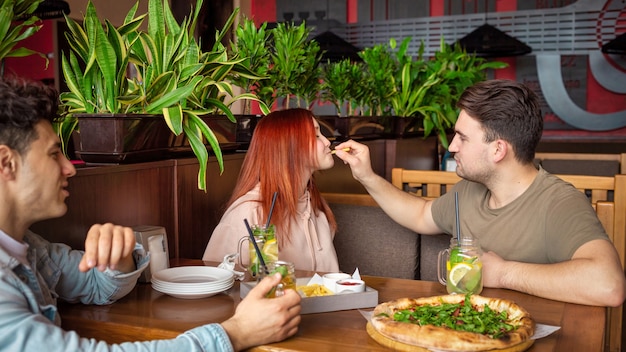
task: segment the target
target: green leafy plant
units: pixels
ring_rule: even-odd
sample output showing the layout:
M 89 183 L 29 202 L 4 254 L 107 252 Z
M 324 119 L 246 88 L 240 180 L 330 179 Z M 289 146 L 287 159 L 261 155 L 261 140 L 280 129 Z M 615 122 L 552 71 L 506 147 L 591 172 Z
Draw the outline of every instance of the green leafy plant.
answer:
M 271 78 L 267 76 L 270 65 L 271 54 L 268 48 L 270 31 L 266 30 L 267 24 L 264 22 L 258 29 L 253 20 L 244 18 L 236 30 L 236 40 L 230 44 L 232 54 L 244 59 L 243 64 L 259 78 L 252 78 L 248 76 L 237 76 L 233 79 L 234 84 L 242 88 L 245 92 L 250 93 L 255 92 L 260 99 L 260 108 L 265 114 L 269 113 L 269 107 L 263 102 L 268 101 L 272 104 L 273 88 L 273 84 L 259 84 L 260 79 L 267 81 Z M 250 113 L 250 100 L 246 100 L 244 104 L 244 114 Z
M 323 101 L 331 102 L 336 108 L 338 116 L 343 116 L 344 111 L 344 107 L 349 98 L 349 89 L 352 82 L 346 79 L 353 66 L 352 62 L 348 59 L 344 59 L 337 62 L 330 62 L 325 65 L 323 72 L 323 82 L 322 87 L 323 91 L 321 97 Z
M 0 0 L 0 59 L 2 67 L 0 67 L 0 78 L 4 76 L 4 59 L 11 57 L 23 57 L 37 54 L 46 60 L 46 66 L 48 61 L 45 55 L 22 46 L 16 47 L 19 43 L 35 34 L 43 25 L 34 25 L 40 19 L 35 16 L 30 16 L 36 9 L 43 0 Z M 23 20 L 19 19 L 26 18 Z
M 70 91 L 61 94 L 61 100 L 65 108 L 66 119 L 63 123 L 72 125 L 75 113 L 88 113 L 162 114 L 170 130 L 176 135 L 184 134 L 199 162 L 198 187 L 206 192 L 206 169 L 208 165 L 208 151 L 205 141 L 209 144 L 215 155 L 221 171 L 223 171 L 223 158 L 217 137 L 201 117 L 210 114 L 224 114 L 234 123 L 235 119 L 228 106 L 241 99 L 259 100 L 251 93 L 234 94 L 232 82 L 236 77 L 259 78 L 246 65 L 243 58 L 229 58 L 226 48 L 221 44 L 221 40 L 233 23 L 238 11 L 233 12 L 222 30 L 216 33 L 216 43 L 210 52 L 203 52 L 195 39 L 194 34 L 203 0 L 197 0 L 192 13 L 179 24 L 172 13 L 167 0 L 149 0 L 147 14 L 136 15 L 138 2 L 131 8 L 121 26 L 117 28 L 107 21 L 103 27 L 92 3 L 88 3 L 82 26 L 70 18 L 66 17 L 69 29 L 66 35 L 72 49 L 69 54 L 62 57 L 62 69 Z M 148 20 L 148 32 L 139 30 L 146 16 Z M 132 78 L 128 74 L 129 70 L 137 73 Z M 72 132 L 69 127 L 58 131 Z
M 362 83 L 365 79 L 365 73 L 362 63 L 352 61 L 348 59 L 344 59 L 336 62 L 329 62 L 324 66 L 322 76 L 322 92 L 320 97 L 322 101 L 330 102 L 335 106 L 338 116 L 353 116 L 359 102 L 363 99 L 365 92 Z
M 285 97 L 284 106 L 289 107 L 291 97 L 302 98 L 308 106 L 312 102 L 320 87 L 319 80 L 321 73 L 319 65 L 321 61 L 322 53 L 317 42 L 307 40 L 311 30 L 306 27 L 305 21 L 297 26 L 290 23 L 279 23 L 272 31 L 272 40 L 271 66 L 267 75 L 274 77 L 275 93 L 276 97 Z M 300 107 L 300 98 L 296 102 Z
M 393 75 L 397 69 L 397 62 L 389 46 L 385 44 L 379 44 L 366 48 L 358 53 L 365 65 L 366 75 L 366 80 L 362 83 L 365 90 L 363 97 L 369 108 L 369 115 L 381 116 L 390 114 L 390 97 L 392 96 L 394 87 Z
M 392 76 L 393 82 L 392 94 L 390 99 L 393 110 L 395 116 L 421 122 L 425 137 L 436 131 L 443 146 L 448 148 L 447 131 L 455 124 L 458 114 L 456 103 L 465 89 L 478 82 L 486 79 L 487 69 L 497 69 L 507 67 L 506 63 L 495 61 L 489 62 L 466 52 L 457 45 L 450 46 L 441 38 L 439 51 L 430 59 L 423 59 L 424 46 L 421 42 L 417 59 L 412 59 L 407 53 L 410 38 L 405 38 L 396 51 L 396 58 L 399 68 L 398 73 Z M 396 42 L 392 39 L 389 44 L 392 49 L 396 49 Z

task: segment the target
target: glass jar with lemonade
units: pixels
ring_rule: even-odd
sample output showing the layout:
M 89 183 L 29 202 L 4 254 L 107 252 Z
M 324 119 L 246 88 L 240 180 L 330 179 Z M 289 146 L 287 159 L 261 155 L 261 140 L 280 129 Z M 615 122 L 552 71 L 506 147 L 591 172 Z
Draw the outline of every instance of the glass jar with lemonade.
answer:
M 268 227 L 261 225 L 252 225 L 251 228 L 255 241 L 261 252 L 265 263 L 276 261 L 278 260 L 278 246 L 275 234 L 275 225 L 272 224 Z M 252 277 L 257 277 L 259 270 L 259 262 L 254 245 L 250 240 L 249 236 L 245 236 L 240 239 L 239 246 L 239 264 L 244 268 L 249 271 Z M 242 245 L 245 241 L 249 241 L 248 248 L 248 254 L 249 262 L 247 266 L 242 261 Z
M 482 267 L 482 262 L 480 257 L 482 252 L 477 240 L 470 237 L 463 237 L 459 240 L 453 237 L 449 248 L 440 252 L 438 258 L 438 277 L 441 284 L 446 285 L 447 293 L 474 294 L 479 294 L 483 290 Z

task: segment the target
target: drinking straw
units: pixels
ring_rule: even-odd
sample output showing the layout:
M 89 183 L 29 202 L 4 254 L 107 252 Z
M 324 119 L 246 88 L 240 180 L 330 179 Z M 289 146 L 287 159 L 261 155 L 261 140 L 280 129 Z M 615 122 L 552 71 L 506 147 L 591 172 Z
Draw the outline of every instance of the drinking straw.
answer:
M 263 270 L 266 274 L 269 274 L 265 263 L 260 249 L 259 248 L 254 237 L 252 230 L 247 219 L 243 219 L 250 237 L 250 241 L 251 241 L 254 247 L 259 260 L 260 265 L 262 266 Z
M 266 224 L 265 228 L 267 229 L 269 228 L 272 215 L 276 200 L 278 192 L 274 192 L 272 201 Z
M 459 243 L 461 238 L 460 230 L 460 226 L 459 209 L 458 192 L 455 192 L 455 205 L 456 225 L 456 230 L 457 240 Z

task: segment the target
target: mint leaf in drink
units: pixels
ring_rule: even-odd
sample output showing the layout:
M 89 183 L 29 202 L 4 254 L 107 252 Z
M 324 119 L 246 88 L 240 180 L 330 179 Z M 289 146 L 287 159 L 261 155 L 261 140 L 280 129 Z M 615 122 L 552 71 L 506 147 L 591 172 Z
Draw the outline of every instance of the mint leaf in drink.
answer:
M 272 272 L 271 274 L 273 275 L 274 274 L 277 272 L 279 272 L 280 273 L 282 277 L 286 277 L 288 273 L 288 270 L 286 266 L 281 266 L 283 265 L 276 267 Z

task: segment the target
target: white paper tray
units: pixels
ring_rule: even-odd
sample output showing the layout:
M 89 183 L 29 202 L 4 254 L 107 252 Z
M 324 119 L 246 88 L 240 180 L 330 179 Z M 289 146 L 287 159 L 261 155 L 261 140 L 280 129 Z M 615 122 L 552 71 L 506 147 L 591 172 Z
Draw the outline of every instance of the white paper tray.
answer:
M 317 313 L 335 311 L 375 307 L 378 303 L 378 291 L 370 287 L 366 286 L 365 292 L 359 293 L 350 293 L 313 297 L 302 297 L 302 305 L 301 314 Z M 245 297 L 250 290 L 256 285 L 256 282 L 240 282 L 240 294 L 241 298 Z M 297 278 L 297 284 L 298 286 L 307 284 L 311 278 Z

